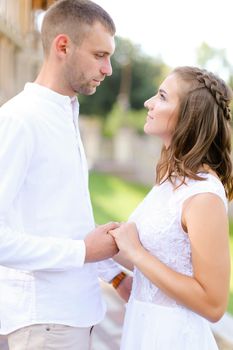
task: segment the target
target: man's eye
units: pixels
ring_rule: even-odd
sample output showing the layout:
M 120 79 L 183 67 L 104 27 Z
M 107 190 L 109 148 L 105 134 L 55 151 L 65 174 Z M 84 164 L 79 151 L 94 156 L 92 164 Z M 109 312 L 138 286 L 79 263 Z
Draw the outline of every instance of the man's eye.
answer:
M 100 53 L 95 55 L 97 56 L 95 57 L 99 58 L 103 58 L 104 56 L 104 54 L 102 53 Z

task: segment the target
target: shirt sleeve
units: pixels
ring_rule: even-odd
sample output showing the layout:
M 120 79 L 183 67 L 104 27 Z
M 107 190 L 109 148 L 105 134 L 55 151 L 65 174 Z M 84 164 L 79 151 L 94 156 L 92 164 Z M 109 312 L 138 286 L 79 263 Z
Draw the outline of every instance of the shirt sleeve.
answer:
M 110 282 L 114 277 L 122 271 L 122 270 L 121 266 L 112 259 L 108 259 L 98 262 L 97 263 L 98 276 L 104 281 L 106 282 Z
M 33 137 L 32 133 L 27 126 L 21 120 L 0 114 L 0 138 L 1 142 L 0 153 L 0 264 L 4 266 L 19 269 L 30 271 L 41 270 L 61 270 L 73 268 L 82 267 L 85 259 L 85 244 L 83 240 L 75 240 L 50 237 L 39 237 L 15 230 L 7 223 L 7 213 L 18 193 L 26 177 L 33 151 Z
M 2 225 L 0 228 L 0 264 L 4 266 L 17 269 L 30 271 L 47 270 L 66 270 L 83 266 L 85 258 L 85 244 L 83 240 L 76 240 L 48 237 L 47 238 L 22 234 Z

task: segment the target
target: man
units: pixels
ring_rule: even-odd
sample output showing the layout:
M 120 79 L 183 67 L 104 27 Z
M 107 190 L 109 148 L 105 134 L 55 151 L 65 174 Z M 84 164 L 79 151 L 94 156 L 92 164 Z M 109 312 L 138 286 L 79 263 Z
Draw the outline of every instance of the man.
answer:
M 77 120 L 79 108 L 76 94 L 92 95 L 105 77 L 112 74 L 110 58 L 114 51 L 115 45 L 114 41 L 115 27 L 111 18 L 100 6 L 88 0 L 59 0 L 47 12 L 44 18 L 41 35 L 45 58 L 40 72 L 34 83 L 27 83 L 23 91 L 5 104 L 0 111 L 0 262 L 2 266 L 0 272 L 0 334 L 9 334 L 9 350 L 37 350 L 41 349 L 84 350 L 89 349 L 91 328 L 103 318 L 105 309 L 100 293 L 97 275 L 97 263 L 92 263 L 111 257 L 118 252 L 114 241 L 108 231 L 117 227 L 118 223 L 111 223 L 95 228 L 88 188 L 88 172 Z M 119 273 L 119 268 L 109 261 L 104 270 L 101 262 L 102 277 L 109 281 Z

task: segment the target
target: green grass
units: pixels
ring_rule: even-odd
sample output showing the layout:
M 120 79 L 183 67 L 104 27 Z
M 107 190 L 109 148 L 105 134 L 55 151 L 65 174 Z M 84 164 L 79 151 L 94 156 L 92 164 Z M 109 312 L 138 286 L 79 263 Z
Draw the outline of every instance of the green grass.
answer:
M 230 294 L 229 299 L 228 310 L 233 316 L 233 220 L 230 220 L 230 242 L 231 260 L 231 273 L 230 290 Z
M 107 175 L 94 172 L 90 174 L 90 189 L 95 219 L 96 223 L 101 224 L 111 221 L 125 221 L 133 210 L 149 191 L 149 187 L 125 181 L 115 176 Z M 231 255 L 231 261 L 232 269 L 231 274 L 230 295 L 228 307 L 228 311 L 233 315 L 233 221 L 230 221 L 230 245 L 232 254 Z
M 97 224 L 101 224 L 105 223 L 109 221 L 126 221 L 129 215 L 137 205 L 143 198 L 149 190 L 149 188 L 145 186 L 127 182 L 115 176 L 102 174 L 94 172 L 90 174 L 90 188 L 92 203 L 94 210 L 95 220 Z

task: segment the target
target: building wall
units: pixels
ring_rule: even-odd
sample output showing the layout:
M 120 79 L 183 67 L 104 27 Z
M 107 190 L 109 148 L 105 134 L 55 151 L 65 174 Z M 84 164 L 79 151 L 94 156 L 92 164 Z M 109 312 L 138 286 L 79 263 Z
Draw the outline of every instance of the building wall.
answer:
M 23 87 L 26 81 L 33 81 L 38 73 L 41 64 L 42 56 L 42 51 L 38 31 L 36 30 L 35 21 L 36 11 L 44 10 L 55 0 L 0 0 L 0 105 L 20 91 Z

